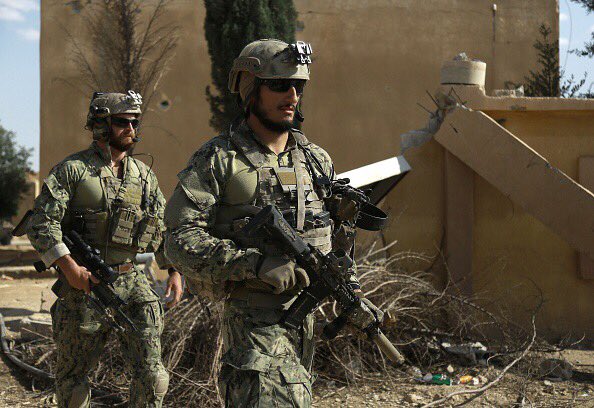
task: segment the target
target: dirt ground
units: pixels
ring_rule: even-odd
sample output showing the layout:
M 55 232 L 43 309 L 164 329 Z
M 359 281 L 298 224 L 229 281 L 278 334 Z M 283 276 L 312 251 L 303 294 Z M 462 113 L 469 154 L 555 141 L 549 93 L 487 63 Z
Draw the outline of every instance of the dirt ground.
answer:
M 574 369 L 572 380 L 558 382 L 540 379 L 526 383 L 522 378 L 513 374 L 508 374 L 500 384 L 464 406 L 469 407 L 594 407 L 594 350 L 570 350 L 563 353 L 563 357 L 573 365 Z M 478 389 L 486 384 L 445 386 L 421 384 L 412 378 L 394 381 L 379 376 L 370 378 L 362 384 L 356 385 L 339 384 L 319 378 L 314 385 L 314 406 L 319 408 L 342 407 L 419 407 L 455 391 Z M 6 319 L 10 337 L 17 338 L 23 333 L 19 323 L 22 318 L 27 317 L 43 320 L 49 318 L 48 310 L 54 299 L 50 289 L 54 279 L 14 279 L 6 277 L 0 279 L 0 311 Z M 39 393 L 34 382 L 2 356 L 0 360 L 0 407 L 45 407 L 54 406 L 46 393 Z M 482 375 L 487 379 L 486 385 L 497 376 L 498 370 L 491 368 L 472 369 L 455 366 L 452 376 L 467 374 Z M 455 396 L 446 403 L 439 405 L 445 407 L 459 405 L 471 395 Z
M 344 407 L 420 407 L 454 392 L 476 390 L 483 386 L 464 385 L 444 386 L 420 384 L 411 379 L 391 384 L 386 381 L 379 383 L 374 382 L 359 386 L 328 387 L 323 385 L 319 386 L 314 397 L 314 406 L 321 408 Z M 587 378 L 581 378 L 577 381 L 552 382 L 547 380 L 531 381 L 524 390 L 522 386 L 524 380 L 519 376 L 512 374 L 507 374 L 504 380 L 488 391 L 483 396 L 463 405 L 467 407 L 580 407 L 590 408 L 594 407 L 594 377 L 591 373 Z M 441 407 L 459 406 L 473 394 L 455 396 L 448 401 L 436 406 Z M 487 377 L 495 377 L 499 370 L 488 370 Z M 584 353 L 591 361 L 594 356 L 593 350 Z

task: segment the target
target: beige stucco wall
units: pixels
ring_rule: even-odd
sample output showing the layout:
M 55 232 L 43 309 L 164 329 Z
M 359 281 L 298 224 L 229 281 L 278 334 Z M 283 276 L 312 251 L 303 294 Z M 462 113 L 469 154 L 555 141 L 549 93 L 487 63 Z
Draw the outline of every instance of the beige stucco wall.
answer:
M 441 63 L 462 51 L 488 63 L 486 91 L 503 87 L 506 80 L 519 81 L 535 64 L 536 56 L 531 44 L 538 38 L 538 27 L 543 22 L 553 27 L 553 38 L 558 38 L 558 4 L 556 0 L 501 0 L 493 12 L 493 1 L 471 0 L 334 0 L 330 1 L 294 0 L 304 29 L 296 34 L 298 38 L 312 42 L 315 56 L 311 79 L 304 98 L 304 133 L 331 153 L 339 172 L 399 154 L 400 133 L 425 125 L 428 114 L 417 106 L 418 102 L 433 110 L 432 102 L 425 92 L 437 89 Z M 540 283 L 548 302 L 540 324 L 543 329 L 556 328 L 553 334 L 594 325 L 586 317 L 592 284 L 578 278 L 576 253 L 562 240 L 479 177 L 475 176 L 473 242 L 473 288 L 510 292 L 510 299 L 521 299 L 513 285 L 528 278 Z M 149 109 L 142 142 L 136 152 L 150 152 L 155 158 L 154 167 L 167 197 L 176 183 L 175 174 L 183 168 L 191 153 L 215 134 L 208 124 L 210 114 L 204 91 L 210 80 L 210 63 L 203 31 L 204 7 L 200 0 L 175 0 L 169 16 L 182 26 L 182 36 L 176 57 Z M 78 91 L 78 74 L 70 59 L 71 49 L 61 24 L 82 41 L 85 34 L 82 19 L 60 0 L 43 0 L 42 5 L 41 61 L 41 178 L 45 176 L 53 164 L 71 152 L 85 148 L 90 143 L 90 134 L 82 129 L 90 94 Z M 445 151 L 435 141 L 406 153 L 413 170 L 383 202 L 393 218 L 385 234 L 385 241 L 399 240 L 395 250 L 412 250 L 435 254 L 443 247 L 445 228 Z M 591 132 L 594 122 L 591 112 L 566 111 L 558 113 L 499 111 L 486 109 L 496 119 L 506 118 L 505 127 L 534 148 L 571 177 L 577 177 L 577 155 L 594 154 Z M 157 106 L 165 98 L 172 104 L 166 112 Z
M 397 154 L 399 142 L 398 135 L 424 121 L 425 114 L 415 103 L 431 104 L 424 91 L 438 85 L 440 63 L 461 51 L 490 63 L 488 82 L 498 88 L 507 80 L 519 80 L 533 65 L 535 58 L 531 45 L 538 36 L 538 25 L 544 21 L 557 31 L 558 12 L 556 0 L 500 1 L 494 19 L 491 1 L 463 0 L 385 0 L 363 1 L 342 0 L 320 1 L 295 0 L 304 29 L 296 37 L 312 42 L 315 55 L 312 78 L 304 99 L 304 132 L 334 155 L 339 172 Z M 137 151 L 149 152 L 155 156 L 155 167 L 166 195 L 170 194 L 175 184 L 175 176 L 195 149 L 214 134 L 207 123 L 210 115 L 204 91 L 210 80 L 210 63 L 203 31 L 204 7 L 200 0 L 177 0 L 171 3 L 170 17 L 182 27 L 182 39 L 170 71 L 164 79 L 160 88 L 163 95 L 171 101 L 171 108 L 165 112 L 156 105 L 163 99 L 156 95 L 151 104 L 142 142 Z M 43 0 L 42 5 L 41 62 L 41 177 L 45 177 L 52 165 L 69 153 L 87 147 L 91 136 L 83 128 L 89 94 L 78 90 L 81 86 L 75 66 L 70 60 L 72 49 L 63 26 L 84 45 L 85 28 L 79 14 L 73 12 L 72 6 L 60 0 Z M 350 147 L 357 145 L 356 154 Z M 148 5 L 155 1 L 142 2 Z
M 502 294 L 508 306 L 512 306 L 516 318 L 527 319 L 526 306 L 536 304 L 540 288 L 545 302 L 537 323 L 542 333 L 557 339 L 569 333 L 578 338 L 585 333 L 590 341 L 594 338 L 594 316 L 592 312 L 594 287 L 594 281 L 583 279 L 579 274 L 578 252 L 545 225 L 537 220 L 479 176 L 475 174 L 475 209 L 473 267 L 474 291 L 490 291 Z M 594 156 L 594 106 L 588 111 L 485 112 L 495 119 L 505 119 L 504 127 L 542 155 L 554 166 L 574 180 L 578 181 L 578 160 L 580 156 Z
M 210 82 L 210 64 L 203 33 L 204 10 L 202 1 L 175 0 L 167 17 L 182 27 L 177 54 L 152 101 L 143 126 L 143 139 L 134 153 L 148 152 L 154 156 L 154 169 L 159 178 L 164 193 L 169 196 L 175 185 L 176 173 L 182 169 L 193 151 L 214 134 L 208 124 L 210 112 L 205 97 L 205 88 Z M 53 165 L 69 153 L 86 148 L 90 144 L 91 134 L 83 128 L 91 93 L 83 91 L 76 65 L 71 60 L 73 47 L 62 27 L 67 27 L 68 31 L 84 45 L 85 31 L 83 19 L 73 11 L 71 6 L 60 0 L 43 0 L 42 5 L 41 66 L 41 110 L 40 177 L 45 177 Z M 165 112 L 157 105 L 166 98 L 170 103 L 170 108 Z M 155 1 L 147 1 L 142 4 L 151 4 Z
M 460 282 L 462 291 L 468 288 L 491 310 L 506 309 L 509 316 L 528 324 L 531 312 L 543 297 L 543 304 L 536 323 L 539 334 L 556 340 L 568 335 L 577 340 L 585 333 L 587 345 L 594 339 L 594 317 L 592 313 L 594 281 L 581 273 L 576 245 L 587 251 L 581 242 L 591 242 L 594 234 L 591 212 L 582 217 L 583 223 L 573 232 L 583 239 L 573 246 L 560 236 L 568 233 L 567 228 L 556 221 L 568 218 L 562 212 L 583 209 L 593 205 L 578 200 L 592 200 L 592 192 L 583 194 L 571 185 L 587 176 L 578 172 L 579 157 L 594 157 L 594 100 L 547 98 L 486 98 L 478 88 L 457 86 L 456 91 L 472 110 L 480 110 L 505 128 L 499 136 L 502 140 L 506 129 L 550 163 L 551 173 L 559 175 L 550 185 L 540 186 L 540 179 L 523 187 L 522 194 L 529 194 L 530 202 L 539 204 L 533 208 L 520 206 L 511 194 L 504 193 L 483 178 L 507 172 L 523 171 L 513 157 L 514 152 L 484 151 L 493 144 L 498 134 L 486 135 L 487 127 L 481 127 L 480 121 L 473 124 L 458 123 L 455 130 L 450 130 L 451 123 L 447 119 L 438 135 L 447 133 L 460 145 L 473 152 L 472 159 L 488 163 L 479 175 L 469 168 L 449 175 L 452 166 L 442 159 L 448 154 L 434 139 L 411 152 L 419 163 L 403 183 L 420 185 L 429 190 L 421 194 L 432 194 L 447 216 L 423 217 L 423 208 L 416 210 L 417 217 L 410 217 L 406 208 L 420 195 L 413 187 L 406 191 L 399 188 L 402 203 L 398 209 L 404 213 L 390 231 L 396 239 L 406 240 L 410 230 L 403 230 L 402 226 L 412 228 L 415 222 L 431 241 L 438 242 L 452 278 Z M 451 204 L 457 205 L 471 203 L 460 213 L 446 211 Z M 448 233 L 455 237 L 459 230 L 467 231 L 467 235 L 457 236 L 462 242 L 447 242 Z M 544 203 L 543 188 L 561 204 L 556 206 L 553 199 Z M 507 177 L 499 183 L 511 183 L 518 177 Z M 509 185 L 505 192 L 517 191 L 517 186 Z M 532 212 L 549 221 L 550 225 L 540 221 Z M 572 180 L 564 179 L 557 169 Z M 420 166 L 426 171 L 416 172 Z M 523 174 L 532 173 L 526 169 Z

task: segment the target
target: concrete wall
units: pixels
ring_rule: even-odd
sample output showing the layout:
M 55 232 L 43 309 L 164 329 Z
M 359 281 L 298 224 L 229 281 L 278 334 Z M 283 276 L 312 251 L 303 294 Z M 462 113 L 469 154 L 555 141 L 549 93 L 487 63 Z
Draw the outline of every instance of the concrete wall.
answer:
M 586 334 L 588 343 L 594 338 L 594 316 L 591 311 L 594 282 L 587 269 L 594 238 L 593 194 L 585 182 L 594 176 L 593 168 L 585 164 L 594 154 L 594 101 L 577 99 L 488 97 L 476 86 L 455 86 L 455 92 L 474 112 L 459 109 L 447 116 L 435 139 L 411 151 L 433 171 L 444 175 L 443 186 L 435 183 L 430 172 L 421 174 L 413 172 L 405 180 L 430 188 L 444 206 L 445 220 L 426 221 L 425 232 L 433 231 L 432 239 L 441 243 L 450 274 L 463 292 L 477 294 L 491 310 L 506 309 L 514 320 L 528 322 L 530 311 L 542 298 L 544 304 L 537 320 L 539 333 L 555 340 L 568 335 L 576 339 Z M 437 142 L 445 147 L 446 161 L 436 164 L 430 160 L 430 154 L 441 148 Z M 509 146 L 509 137 L 519 138 L 518 147 Z M 452 86 L 444 86 L 440 91 L 448 93 Z M 532 151 L 538 152 L 534 160 L 529 157 Z M 410 196 L 404 194 L 403 201 L 410 201 Z M 393 231 L 398 238 L 398 227 Z M 583 180 L 585 185 L 576 185 Z
M 553 27 L 556 38 L 558 17 L 557 0 L 500 1 L 494 15 L 491 1 L 463 0 L 396 1 L 392 0 L 359 1 L 347 0 L 317 1 L 295 0 L 303 28 L 296 36 L 313 43 L 315 59 L 312 77 L 304 98 L 305 132 L 334 156 L 339 172 L 397 154 L 400 133 L 417 126 L 425 120 L 425 113 L 416 106 L 416 101 L 431 106 L 424 90 L 433 90 L 438 83 L 440 64 L 462 50 L 491 64 L 488 83 L 499 88 L 508 80 L 518 80 L 534 65 L 535 57 L 531 45 L 538 36 L 538 27 L 543 21 Z M 175 0 L 168 15 L 182 27 L 182 39 L 170 71 L 163 80 L 160 91 L 153 99 L 144 129 L 144 139 L 137 149 L 155 155 L 155 168 L 167 197 L 175 186 L 175 175 L 184 165 L 192 152 L 214 134 L 208 124 L 210 114 L 204 91 L 210 80 L 210 63 L 203 31 L 204 7 L 200 0 Z M 83 128 L 90 92 L 83 90 L 75 64 L 71 62 L 72 48 L 64 27 L 84 46 L 84 8 L 77 14 L 71 4 L 60 0 L 43 0 L 42 6 L 41 63 L 41 175 L 42 179 L 55 163 L 69 153 L 87 147 L 91 136 Z M 161 110 L 157 104 L 166 99 L 172 103 L 167 111 Z M 154 0 L 147 0 L 143 4 L 154 4 Z M 358 146 L 356 153 L 349 147 Z
M 205 87 L 210 84 L 210 62 L 204 38 L 203 23 L 205 13 L 202 1 L 175 0 L 166 17 L 182 27 L 178 49 L 169 71 L 162 81 L 159 90 L 154 96 L 143 126 L 142 140 L 135 153 L 148 152 L 154 156 L 154 167 L 166 197 L 170 195 L 176 182 L 176 174 L 184 167 L 192 152 L 214 134 L 208 123 L 210 112 L 205 96 Z M 44 178 L 53 165 L 70 153 L 86 148 L 91 143 L 91 134 L 83 128 L 92 92 L 84 87 L 75 64 L 72 60 L 73 46 L 63 27 L 84 46 L 86 33 L 82 16 L 86 11 L 84 7 L 78 14 L 69 3 L 59 0 L 44 0 L 42 4 L 41 67 L 41 143 L 40 178 Z M 170 102 L 170 108 L 165 111 L 158 106 L 164 99 Z M 144 1 L 148 6 L 155 1 Z M 150 164 L 150 159 L 140 158 Z
M 518 81 L 535 66 L 536 56 L 533 46 L 541 22 L 553 27 L 553 42 L 558 38 L 558 2 L 554 0 L 501 0 L 493 11 L 493 1 L 471 0 L 335 0 L 329 1 L 295 0 L 302 29 L 296 37 L 313 43 L 315 60 L 304 98 L 304 133 L 331 153 L 340 172 L 399 154 L 399 134 L 425 124 L 428 114 L 416 105 L 418 101 L 433 111 L 434 107 L 426 93 L 438 88 L 441 63 L 460 52 L 487 62 L 486 92 L 504 87 L 505 81 Z M 474 290 L 495 289 L 519 301 L 527 292 L 516 289 L 516 282 L 538 281 L 548 303 L 540 324 L 552 336 L 591 327 L 591 281 L 580 280 L 577 268 L 578 255 L 569 245 L 478 176 L 473 175 L 472 205 L 473 240 L 466 246 L 471 249 L 473 274 L 471 286 Z M 193 151 L 215 134 L 208 124 L 210 114 L 204 90 L 210 82 L 210 63 L 203 31 L 204 7 L 200 0 L 175 0 L 168 16 L 182 26 L 182 38 L 171 68 L 149 108 L 142 142 L 136 152 L 150 152 L 155 158 L 154 167 L 167 197 L 176 183 L 175 174 L 182 169 Z M 72 48 L 62 26 L 84 44 L 85 32 L 80 15 L 61 0 L 42 1 L 41 66 L 41 179 L 55 163 L 71 152 L 87 147 L 91 136 L 83 128 L 90 92 L 80 92 L 80 76 L 70 59 Z M 399 240 L 396 250 L 412 250 L 435 255 L 444 247 L 446 232 L 446 168 L 466 174 L 452 159 L 446 167 L 445 150 L 433 140 L 406 153 L 413 170 L 382 203 L 393 218 L 384 235 L 385 241 Z M 504 126 L 577 181 L 577 156 L 594 154 L 591 131 L 594 121 L 591 110 L 550 112 L 550 102 L 543 102 L 546 111 L 517 112 L 511 107 L 498 110 L 485 104 L 484 110 L 495 119 L 505 119 Z M 162 110 L 158 105 L 163 100 L 170 101 L 170 109 Z
M 594 314 L 592 310 L 592 294 L 594 290 L 594 281 L 584 279 L 579 272 L 579 253 L 558 235 L 480 177 L 475 175 L 475 202 L 473 268 L 473 288 L 476 293 L 488 291 L 504 294 L 507 306 L 512 306 L 516 319 L 528 319 L 524 306 L 537 303 L 538 287 L 546 301 L 538 320 L 540 332 L 556 339 L 571 333 L 576 339 L 585 333 L 589 341 L 594 340 Z M 554 166 L 578 182 L 578 164 L 580 156 L 594 156 L 594 105 L 590 111 L 485 112 L 498 121 L 505 118 L 504 127 L 542 155 Z M 591 225 L 589 238 L 594 234 Z

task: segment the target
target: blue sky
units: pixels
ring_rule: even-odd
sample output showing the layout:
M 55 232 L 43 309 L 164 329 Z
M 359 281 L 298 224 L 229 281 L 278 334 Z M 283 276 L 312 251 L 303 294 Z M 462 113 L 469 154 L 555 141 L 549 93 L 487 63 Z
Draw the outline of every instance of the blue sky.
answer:
M 2 63 L 0 65 L 0 123 L 4 128 L 14 131 L 20 144 L 34 149 L 32 164 L 35 170 L 39 169 L 39 41 L 40 20 L 39 0 L 0 0 L 0 55 Z M 567 53 L 568 49 L 580 47 L 589 39 L 594 28 L 594 14 L 587 15 L 583 8 L 567 0 L 560 0 L 560 62 L 567 75 L 572 74 L 581 79 L 586 71 L 589 75 L 587 85 L 594 81 L 594 59 L 583 58 Z
M 39 75 L 39 37 L 40 21 L 39 0 L 0 0 L 0 76 L 0 123 L 3 127 L 16 133 L 19 144 L 34 148 L 32 163 L 35 170 L 39 170 L 39 98 L 40 94 Z
M 568 52 L 569 49 L 582 48 L 584 43 L 591 39 L 591 34 L 594 30 L 594 14 L 586 14 L 584 8 L 568 0 L 559 0 L 560 22 L 560 36 L 559 40 L 560 52 L 560 67 L 565 70 L 565 76 L 573 75 L 578 79 L 582 79 L 587 71 L 588 76 L 586 81 L 585 89 L 594 83 L 594 59 L 579 57 Z

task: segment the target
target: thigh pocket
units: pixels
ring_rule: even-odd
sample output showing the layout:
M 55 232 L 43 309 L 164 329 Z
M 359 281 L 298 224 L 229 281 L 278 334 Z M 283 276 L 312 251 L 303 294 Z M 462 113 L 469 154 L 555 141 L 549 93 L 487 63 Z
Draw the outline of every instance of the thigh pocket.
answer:
M 222 391 L 226 406 L 231 407 L 242 407 L 275 406 L 263 404 L 262 400 L 270 387 L 264 387 L 262 381 L 271 364 L 272 358 L 254 349 L 242 350 L 230 349 L 222 358 L 222 367 L 220 375 L 220 390 Z
M 68 332 L 84 334 L 95 334 L 101 327 L 102 322 L 96 311 L 87 306 L 85 298 L 70 300 L 59 299 L 55 302 L 50 311 L 52 319 L 52 327 L 54 339 L 57 340 L 57 336 L 61 336 Z
M 303 366 L 299 364 L 292 366 L 283 366 L 279 368 L 283 385 L 286 391 L 287 399 L 292 403 L 294 407 L 310 407 L 312 398 L 311 391 L 311 376 Z
M 163 329 L 163 309 L 161 303 L 158 301 L 152 301 L 154 302 L 136 303 L 129 304 L 126 310 L 127 315 L 133 322 L 139 330 L 144 331 L 161 333 Z

